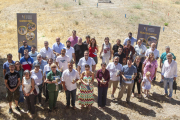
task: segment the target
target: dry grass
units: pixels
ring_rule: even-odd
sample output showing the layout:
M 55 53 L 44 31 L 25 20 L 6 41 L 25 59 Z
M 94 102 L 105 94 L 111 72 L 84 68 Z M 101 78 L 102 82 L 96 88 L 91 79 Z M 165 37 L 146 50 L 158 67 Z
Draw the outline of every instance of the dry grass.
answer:
M 13 53 L 13 60 L 18 60 L 17 47 L 17 28 L 16 13 L 29 12 L 37 13 L 38 41 L 38 52 L 43 46 L 43 41 L 48 40 L 51 48 L 57 36 L 61 37 L 61 42 L 65 43 L 74 28 L 77 32 L 77 35 L 84 40 L 86 35 L 95 36 L 99 46 L 102 45 L 104 37 L 109 36 L 111 44 L 115 44 L 115 40 L 119 37 L 122 41 L 127 37 L 127 33 L 131 31 L 135 38 L 137 35 L 138 23 L 156 25 L 161 26 L 161 31 L 158 46 L 160 53 L 164 52 L 164 48 L 167 44 L 171 47 L 171 51 L 177 56 L 177 62 L 180 63 L 178 51 L 180 51 L 180 37 L 179 39 L 180 31 L 177 26 L 180 26 L 179 18 L 180 10 L 179 12 L 180 7 L 177 3 L 173 4 L 178 0 L 169 1 L 169 0 L 155 0 L 152 7 L 152 1 L 146 0 L 141 1 L 141 5 L 138 0 L 112 0 L 113 4 L 99 4 L 99 8 L 96 8 L 97 1 L 95 0 L 85 1 L 87 0 L 81 0 L 82 5 L 78 5 L 78 0 L 76 0 L 76 4 L 73 0 L 47 0 L 48 4 L 43 0 L 29 1 L 31 0 L 18 0 L 14 1 L 10 0 L 5 1 L 0 1 L 0 41 L 0 58 L 6 58 L 6 53 Z M 64 107 L 66 103 L 64 93 L 60 93 L 58 99 L 58 105 L 61 109 L 59 111 L 48 115 L 47 110 L 47 105 L 42 108 L 37 106 L 36 108 L 38 112 L 35 119 L 104 119 L 153 119 L 157 120 L 166 119 L 179 119 L 180 97 L 180 88 L 178 87 L 177 94 L 173 94 L 173 100 L 170 102 L 161 95 L 164 93 L 163 86 L 156 82 L 154 87 L 152 85 L 151 96 L 149 99 L 144 99 L 140 100 L 135 97 L 131 99 L 132 102 L 131 107 L 124 103 L 117 105 L 112 101 L 110 99 L 111 90 L 108 90 L 107 110 L 98 110 L 96 100 L 92 110 L 88 116 L 85 111 L 80 111 L 78 103 L 76 102 L 78 109 L 77 111 L 65 111 Z M 29 115 L 16 113 L 12 115 L 8 115 L 8 106 L 5 100 L 5 88 L 3 82 L 3 77 L 0 73 L 1 82 L 0 87 L 1 100 L 0 105 L 0 119 L 29 119 Z M 95 82 L 94 95 L 97 101 L 97 82 Z M 163 33 L 162 29 L 165 22 L 170 23 Z M 160 74 L 157 72 L 157 81 L 160 81 Z M 99 69 L 101 61 L 99 58 L 99 63 L 96 68 Z M 179 77 L 177 78 L 178 84 L 180 87 Z M 115 95 L 117 98 L 118 91 L 116 91 Z M 126 93 L 122 100 L 125 101 Z M 126 13 L 127 18 L 123 17 Z M 178 63 L 178 69 L 180 66 Z M 157 71 L 160 71 L 159 67 Z M 170 16 L 167 15 L 169 12 Z M 1 72 L 2 74 L 2 67 Z

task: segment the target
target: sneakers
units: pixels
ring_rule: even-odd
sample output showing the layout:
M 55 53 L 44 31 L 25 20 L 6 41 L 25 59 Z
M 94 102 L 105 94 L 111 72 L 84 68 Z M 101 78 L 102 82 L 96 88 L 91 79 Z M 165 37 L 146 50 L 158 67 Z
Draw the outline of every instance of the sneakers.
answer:
M 9 107 L 9 114 L 11 114 L 13 112 L 11 107 L 10 109 Z
M 19 112 L 21 112 L 20 108 L 17 106 L 15 109 Z
M 111 94 L 111 98 L 114 100 L 115 99 L 113 94 L 112 96 Z

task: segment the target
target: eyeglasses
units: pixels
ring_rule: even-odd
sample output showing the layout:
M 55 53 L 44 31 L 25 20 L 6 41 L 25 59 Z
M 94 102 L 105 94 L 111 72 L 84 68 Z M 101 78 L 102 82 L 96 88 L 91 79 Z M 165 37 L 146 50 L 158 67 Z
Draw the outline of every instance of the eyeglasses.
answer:
M 51 68 L 55 68 L 57 67 L 53 67 Z

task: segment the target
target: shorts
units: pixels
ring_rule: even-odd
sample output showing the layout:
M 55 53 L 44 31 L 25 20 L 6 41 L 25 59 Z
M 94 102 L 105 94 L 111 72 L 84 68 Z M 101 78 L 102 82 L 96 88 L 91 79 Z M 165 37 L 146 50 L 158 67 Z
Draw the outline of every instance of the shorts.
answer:
M 92 57 L 97 65 L 98 62 L 97 55 L 96 57 Z
M 114 81 L 110 80 L 108 84 L 108 88 L 111 88 L 111 84 L 113 84 L 113 88 L 117 88 L 118 86 L 118 82 L 120 81 Z
M 19 87 L 13 92 L 9 91 L 9 89 L 7 89 L 6 97 L 8 102 L 12 102 L 13 100 L 13 99 L 17 101 L 19 101 L 20 95 L 19 91 Z

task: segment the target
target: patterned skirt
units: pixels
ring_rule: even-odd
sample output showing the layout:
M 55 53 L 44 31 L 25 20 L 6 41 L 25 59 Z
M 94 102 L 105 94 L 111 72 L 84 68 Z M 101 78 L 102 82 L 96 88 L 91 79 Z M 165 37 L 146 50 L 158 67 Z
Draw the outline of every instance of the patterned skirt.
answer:
M 87 89 L 86 84 L 85 86 L 82 82 L 81 84 L 80 88 L 80 92 L 78 96 L 79 104 L 80 105 L 88 106 L 92 106 L 92 105 L 94 102 L 93 89 L 93 85 L 92 84 L 88 87 L 90 87 L 90 90 Z

